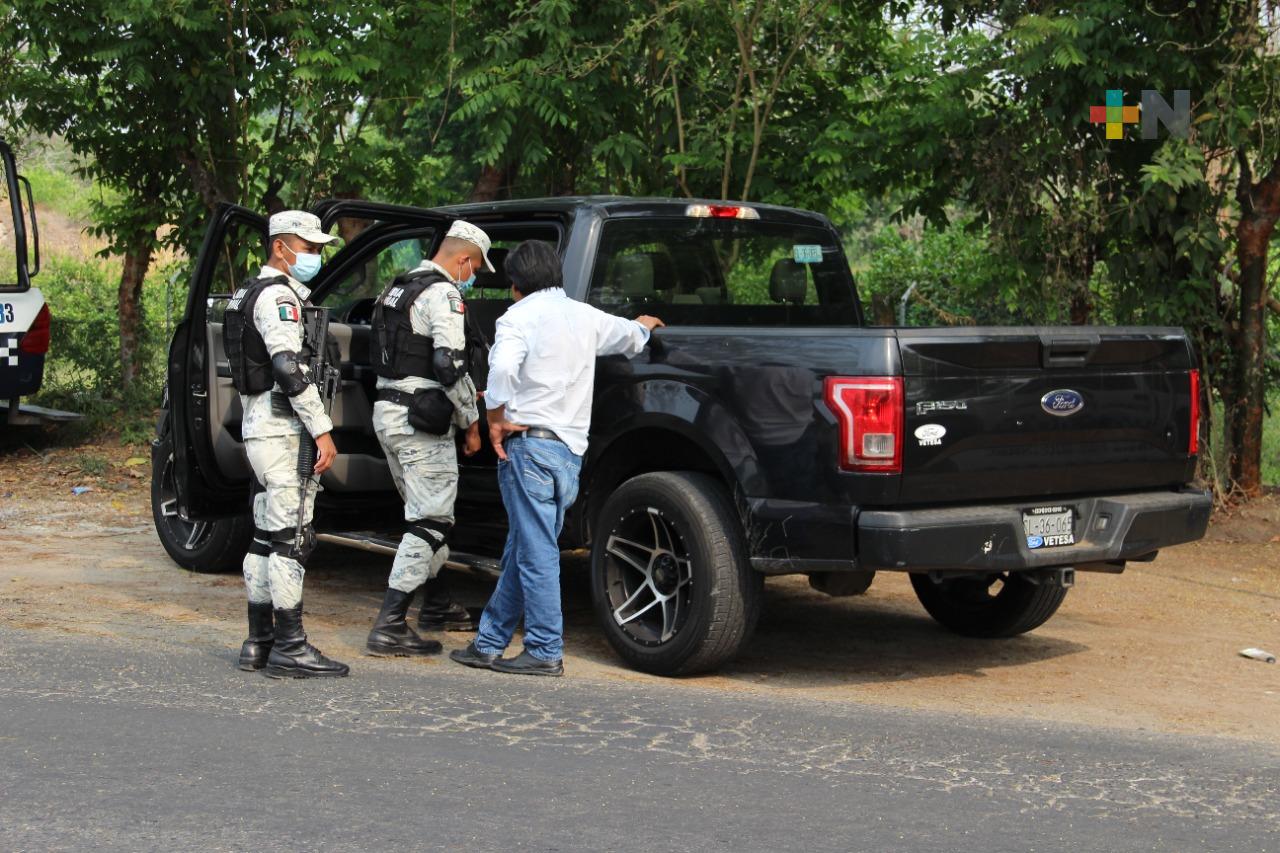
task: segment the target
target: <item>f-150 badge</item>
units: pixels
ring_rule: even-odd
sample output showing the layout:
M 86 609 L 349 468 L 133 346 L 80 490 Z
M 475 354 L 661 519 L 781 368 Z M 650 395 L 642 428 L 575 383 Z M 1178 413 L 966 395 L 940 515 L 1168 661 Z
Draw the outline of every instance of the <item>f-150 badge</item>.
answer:
M 1084 406 L 1083 396 L 1078 392 L 1068 389 L 1061 389 L 1048 392 L 1041 399 L 1041 407 L 1048 414 L 1060 417 L 1070 416 L 1081 410 Z
M 924 415 L 936 412 L 959 411 L 963 411 L 967 410 L 967 401 L 959 400 L 961 401 L 920 401 L 916 403 L 916 415 Z

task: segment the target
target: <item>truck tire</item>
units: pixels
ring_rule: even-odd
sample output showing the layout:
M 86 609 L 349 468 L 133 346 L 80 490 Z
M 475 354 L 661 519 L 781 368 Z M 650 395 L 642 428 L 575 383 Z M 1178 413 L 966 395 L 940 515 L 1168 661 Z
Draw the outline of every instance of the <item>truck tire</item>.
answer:
M 928 574 L 912 573 L 910 579 L 919 601 L 933 618 L 951 631 L 965 636 L 987 638 L 1010 637 L 1031 631 L 1044 623 L 1056 612 L 1068 592 L 1065 587 L 1047 583 L 1035 583 L 1016 573 L 994 574 L 981 578 L 966 577 L 934 581 Z
M 749 640 L 758 619 L 764 577 L 749 568 L 740 523 L 722 486 L 708 475 L 691 472 L 658 472 L 639 475 L 623 483 L 607 500 L 595 523 L 591 561 L 593 606 L 607 638 L 619 655 L 636 669 L 659 675 L 686 675 L 715 669 L 735 656 Z
M 151 501 L 154 526 L 162 545 L 171 558 L 182 568 L 199 573 L 227 573 L 240 570 L 253 534 L 252 520 L 248 515 L 212 521 L 195 521 L 184 519 L 177 512 L 177 495 L 174 480 L 174 457 L 171 438 L 165 436 L 153 446 L 152 459 Z

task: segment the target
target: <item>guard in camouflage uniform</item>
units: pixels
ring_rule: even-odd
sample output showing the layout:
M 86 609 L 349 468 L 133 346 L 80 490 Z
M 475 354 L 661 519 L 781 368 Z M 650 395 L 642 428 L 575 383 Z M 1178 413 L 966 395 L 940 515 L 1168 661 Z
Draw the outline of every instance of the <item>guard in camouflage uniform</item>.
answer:
M 458 471 L 454 429 L 465 429 L 464 454 L 473 455 L 480 447 L 476 388 L 467 372 L 465 309 L 461 291 L 470 288 L 480 267 L 493 271 L 487 255 L 491 240 L 480 228 L 458 220 L 451 227 L 434 258 L 393 279 L 375 303 L 371 344 L 378 391 L 372 421 L 405 506 L 406 529 L 396 554 L 382 607 L 366 642 L 372 654 L 421 655 L 440 653 L 441 643 L 421 638 L 407 623 L 406 616 L 415 592 L 439 572 L 448 555 L 448 538 L 453 525 Z M 424 615 L 430 603 L 424 591 Z
M 242 564 L 248 595 L 249 636 L 242 646 L 239 661 L 241 670 L 262 670 L 271 677 L 338 677 L 348 675 L 348 666 L 329 659 L 307 642 L 302 623 L 302 596 L 304 565 L 314 543 L 311 521 L 319 475 L 331 465 L 337 453 L 330 433 L 333 426 L 306 363 L 310 352 L 326 342 L 305 340 L 302 308 L 311 291 L 304 285 L 319 271 L 321 246 L 337 238 L 323 233 L 318 217 L 302 211 L 284 211 L 269 218 L 269 258 L 256 279 L 247 280 L 228 303 L 224 324 L 224 338 L 234 386 L 240 392 L 243 411 L 242 430 L 246 452 L 257 482 L 253 502 L 254 540 Z M 303 543 L 295 540 L 303 481 L 298 469 L 304 429 L 315 442 L 316 460 L 306 496 Z

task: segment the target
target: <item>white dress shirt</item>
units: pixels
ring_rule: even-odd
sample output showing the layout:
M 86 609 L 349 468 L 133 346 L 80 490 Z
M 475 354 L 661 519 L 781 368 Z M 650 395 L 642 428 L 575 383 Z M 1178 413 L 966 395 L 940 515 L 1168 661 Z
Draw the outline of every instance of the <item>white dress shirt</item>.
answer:
M 579 457 L 587 450 L 596 357 L 619 354 L 633 357 L 641 352 L 651 336 L 648 329 L 633 320 L 616 317 L 591 306 L 569 298 L 562 288 L 550 288 L 532 293 L 512 305 L 497 322 L 495 340 L 490 352 L 488 384 L 484 394 L 487 408 L 506 406 L 506 418 L 513 423 L 552 430 Z

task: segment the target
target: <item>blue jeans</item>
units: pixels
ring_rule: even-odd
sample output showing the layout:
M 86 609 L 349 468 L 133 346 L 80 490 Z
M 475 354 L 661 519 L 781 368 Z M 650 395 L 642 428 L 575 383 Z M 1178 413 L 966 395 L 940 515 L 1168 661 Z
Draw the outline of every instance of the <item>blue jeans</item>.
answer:
M 509 531 L 504 550 L 499 581 L 481 617 L 475 648 L 483 654 L 501 654 L 507 647 L 522 615 L 525 623 L 524 650 L 537 659 L 551 661 L 563 658 L 563 625 L 560 590 L 560 569 L 558 539 L 567 509 L 576 499 L 582 459 L 561 442 L 549 439 L 516 437 L 504 443 L 508 461 L 499 463 L 498 473 L 500 489 L 509 519 Z

